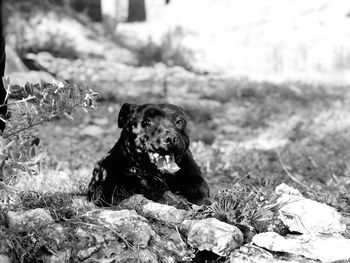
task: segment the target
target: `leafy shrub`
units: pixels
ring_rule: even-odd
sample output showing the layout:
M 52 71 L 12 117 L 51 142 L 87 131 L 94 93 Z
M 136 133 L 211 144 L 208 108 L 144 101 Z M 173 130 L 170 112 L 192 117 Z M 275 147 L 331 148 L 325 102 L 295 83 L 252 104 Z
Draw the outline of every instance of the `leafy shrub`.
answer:
M 14 170 L 22 170 L 31 175 L 40 173 L 41 162 L 45 156 L 45 152 L 39 145 L 39 138 L 36 137 L 36 127 L 56 118 L 62 116 L 72 118 L 70 115 L 74 108 L 81 107 L 86 110 L 94 108 L 97 94 L 91 90 L 79 87 L 73 84 L 65 83 L 54 81 L 50 84 L 33 84 L 27 83 L 24 87 L 17 85 L 11 85 L 7 80 L 6 84 L 9 97 L 17 100 L 16 101 L 10 100 L 7 105 L 11 106 L 12 116 L 6 123 L 7 127 L 5 131 L 0 137 L 0 160 L 3 160 L 0 164 L 0 177 L 9 183 L 13 178 Z

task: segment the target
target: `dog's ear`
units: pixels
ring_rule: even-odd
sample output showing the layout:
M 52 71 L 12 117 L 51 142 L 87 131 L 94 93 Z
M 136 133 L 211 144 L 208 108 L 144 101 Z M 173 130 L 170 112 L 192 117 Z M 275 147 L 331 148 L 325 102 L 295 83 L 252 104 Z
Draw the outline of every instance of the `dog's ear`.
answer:
M 123 128 L 130 116 L 135 110 L 137 107 L 138 106 L 134 104 L 124 103 L 121 108 L 119 114 L 118 120 L 118 124 L 119 128 Z
M 187 115 L 184 110 L 181 106 L 177 106 L 178 110 L 185 116 Z

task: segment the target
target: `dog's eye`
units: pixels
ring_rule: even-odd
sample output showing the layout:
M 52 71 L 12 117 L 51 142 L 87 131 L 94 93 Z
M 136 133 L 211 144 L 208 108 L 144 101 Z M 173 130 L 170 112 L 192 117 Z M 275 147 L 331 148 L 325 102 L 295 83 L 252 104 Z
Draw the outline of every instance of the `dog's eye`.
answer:
M 176 124 L 181 126 L 185 124 L 185 121 L 182 119 L 178 119 L 176 122 Z
M 152 125 L 152 122 L 148 120 L 143 120 L 145 121 L 142 121 L 141 125 L 142 123 L 142 127 L 148 127 Z

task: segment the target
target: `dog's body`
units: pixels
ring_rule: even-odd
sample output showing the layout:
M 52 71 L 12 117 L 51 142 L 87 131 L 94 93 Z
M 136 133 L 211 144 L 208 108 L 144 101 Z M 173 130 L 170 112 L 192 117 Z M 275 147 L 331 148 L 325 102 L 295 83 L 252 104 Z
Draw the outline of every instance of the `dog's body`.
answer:
M 96 164 L 88 191 L 88 199 L 102 206 L 111 205 L 120 200 L 136 193 L 142 193 L 145 197 L 155 200 L 160 198 L 166 190 L 179 193 L 193 203 L 200 204 L 209 202 L 209 186 L 203 178 L 199 167 L 195 162 L 189 149 L 189 140 L 184 112 L 177 106 L 170 104 L 148 104 L 140 105 L 124 104 L 119 112 L 118 124 L 122 131 L 118 141 L 105 157 Z

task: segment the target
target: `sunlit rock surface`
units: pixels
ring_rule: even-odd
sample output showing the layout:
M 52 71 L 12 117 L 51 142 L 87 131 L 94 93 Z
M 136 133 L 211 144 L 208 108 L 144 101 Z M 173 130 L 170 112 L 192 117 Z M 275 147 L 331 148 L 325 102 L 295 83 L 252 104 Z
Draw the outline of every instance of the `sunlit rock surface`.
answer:
M 90 212 L 86 214 L 87 217 L 95 221 L 109 230 L 117 233 L 125 244 L 130 244 L 123 247 L 125 248 L 120 252 L 103 239 L 99 242 L 106 243 L 104 250 L 107 246 L 110 250 L 109 254 L 122 255 L 126 255 L 128 246 L 133 250 L 135 249 L 140 250 L 143 255 L 142 262 L 178 262 L 190 258 L 192 252 L 183 241 L 179 233 L 175 230 L 161 224 L 158 228 L 155 223 L 152 228 L 148 221 L 143 217 L 137 214 L 135 210 L 122 210 L 118 211 L 106 210 L 101 209 Z M 92 250 L 80 251 L 80 258 L 85 254 L 85 259 L 96 254 L 97 250 Z M 138 252 L 131 253 L 130 249 L 128 252 L 136 256 Z M 115 261 L 121 260 L 124 256 L 120 257 Z
M 344 232 L 347 226 L 342 221 L 342 215 L 336 211 L 336 209 L 325 204 L 309 199 L 303 197 L 297 190 L 286 185 L 282 184 L 276 188 L 276 193 L 280 196 L 276 202 L 280 204 L 279 217 L 288 228 L 290 231 L 302 233 L 330 233 L 328 234 Z
M 230 258 L 230 263 L 243 263 L 241 262 L 248 263 L 314 263 L 319 262 L 314 260 L 304 258 L 304 257 L 288 254 L 278 257 L 265 249 L 252 245 L 245 245 L 231 253 Z
M 310 199 L 304 198 L 299 191 L 285 184 L 282 184 L 276 187 L 277 200 L 279 217 L 291 232 L 302 234 L 289 234 L 286 236 L 282 236 L 274 232 L 267 232 L 258 234 L 254 236 L 252 242 L 258 246 L 267 249 L 272 252 L 284 252 L 293 255 L 302 256 L 309 259 L 315 260 L 319 260 L 323 262 L 331 262 L 350 259 L 350 240 L 340 235 L 346 230 L 346 226 L 343 222 L 341 214 L 337 212 L 335 208 L 329 206 Z
M 135 209 L 141 214 L 148 217 L 170 224 L 181 224 L 182 222 L 189 213 L 188 211 L 181 209 L 177 209 L 174 207 L 169 205 L 157 203 L 147 199 L 139 194 L 137 194 L 125 200 L 120 203 L 121 207 L 131 209 Z
M 146 219 L 139 215 L 133 210 L 122 210 L 118 211 L 108 210 L 95 210 L 85 215 L 91 218 L 97 220 L 101 224 L 108 228 L 111 228 L 118 232 L 123 237 L 130 241 L 133 245 L 138 247 L 143 248 L 147 247 L 149 240 L 150 242 L 151 237 L 155 235 L 155 233 L 149 225 Z
M 341 236 L 319 235 L 288 235 L 285 237 L 273 232 L 265 232 L 257 235 L 253 237 L 253 243 L 258 246 L 276 252 L 284 252 L 303 256 L 307 258 L 318 260 L 325 262 L 331 262 L 350 259 L 350 240 L 346 239 Z
M 219 255 L 223 256 L 227 256 L 232 251 L 243 243 L 243 235 L 241 231 L 236 227 L 220 221 L 214 218 L 206 218 L 208 219 L 196 220 L 185 220 L 181 226 L 187 231 L 187 241 L 191 246 L 199 249 L 200 250 L 206 250 L 211 251 Z
M 151 202 L 143 206 L 143 212 L 148 215 L 152 216 L 154 218 L 167 223 L 180 224 L 185 218 L 185 217 L 188 213 L 187 211 L 179 209 L 177 209 L 174 207 L 166 205 L 153 202 Z
M 38 257 L 45 263 L 70 262 L 74 259 L 84 262 L 162 262 L 166 263 L 185 262 L 197 260 L 195 250 L 212 252 L 233 262 L 263 263 L 267 262 L 278 263 L 292 262 L 299 263 L 314 262 L 318 261 L 327 262 L 350 259 L 350 240 L 341 236 L 342 227 L 335 228 L 332 224 L 342 226 L 341 219 L 335 220 L 328 224 L 320 223 L 323 228 L 312 225 L 309 220 L 303 223 L 305 211 L 299 215 L 301 223 L 314 231 L 294 235 L 289 234 L 285 237 L 273 232 L 266 232 L 255 235 L 252 240 L 252 244 L 243 244 L 243 234 L 236 226 L 222 222 L 215 218 L 193 219 L 193 209 L 184 210 L 168 205 L 154 202 L 145 198 L 141 195 L 135 195 L 121 202 L 117 208 L 98 208 L 84 198 L 75 196 L 69 206 L 78 215 L 64 222 L 60 221 L 55 222 L 47 210 L 40 208 L 24 211 L 12 211 L 4 212 L 8 222 L 0 232 L 0 236 L 4 234 L 7 239 L 0 242 L 0 258 L 5 262 L 11 262 L 12 248 L 7 244 L 12 244 L 12 237 L 5 231 L 19 231 L 26 235 L 30 236 L 30 244 L 44 242 L 47 251 L 31 251 L 31 253 L 39 253 Z M 330 207 L 305 198 L 296 190 L 285 185 L 281 185 L 276 191 L 280 198 L 286 196 L 295 201 L 291 203 L 296 205 L 309 201 L 322 211 L 330 211 L 336 215 L 336 211 Z M 282 209 L 290 204 L 285 202 L 280 206 L 276 206 L 277 209 Z M 334 229 L 326 234 L 320 232 L 325 230 Z M 285 225 L 293 230 L 294 224 Z

